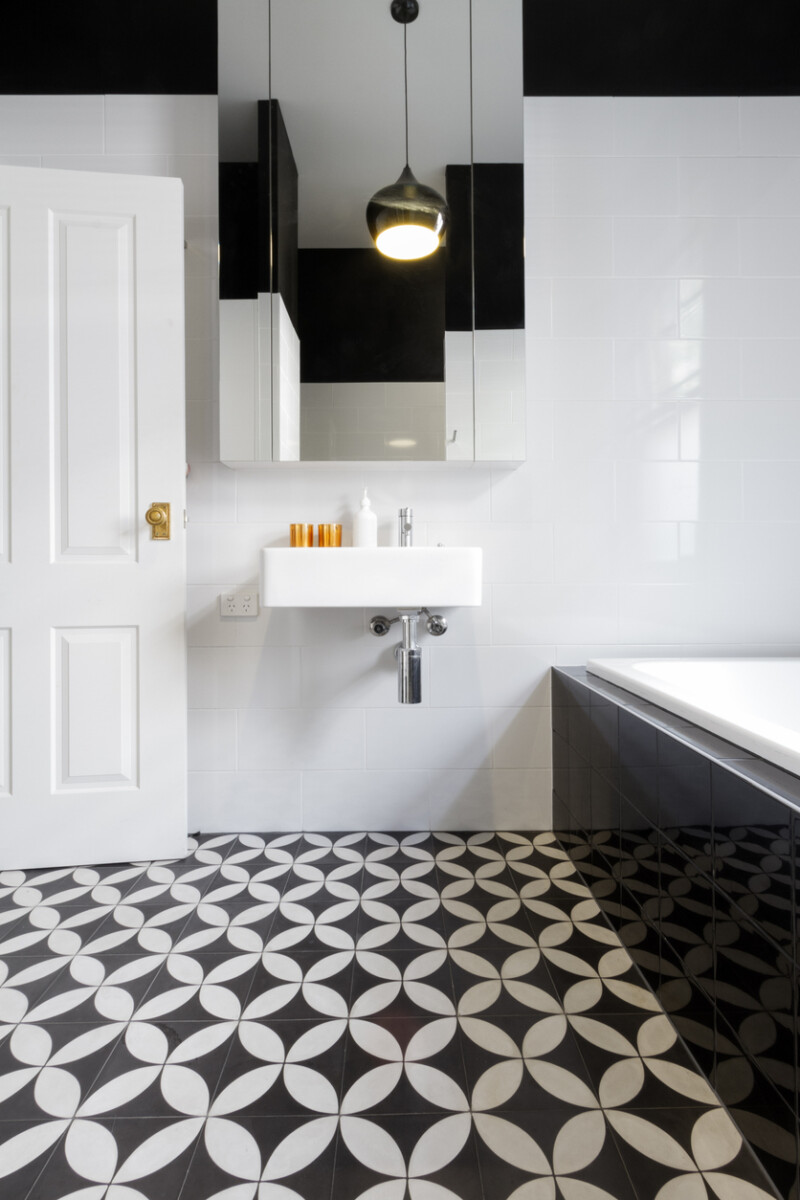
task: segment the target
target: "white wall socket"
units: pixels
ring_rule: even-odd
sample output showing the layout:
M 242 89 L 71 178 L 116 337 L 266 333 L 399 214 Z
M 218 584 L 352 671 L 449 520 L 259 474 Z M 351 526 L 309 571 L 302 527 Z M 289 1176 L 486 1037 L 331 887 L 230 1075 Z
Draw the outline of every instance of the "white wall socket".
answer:
M 256 590 L 246 588 L 226 591 L 220 594 L 220 617 L 256 617 L 259 613 L 259 596 Z

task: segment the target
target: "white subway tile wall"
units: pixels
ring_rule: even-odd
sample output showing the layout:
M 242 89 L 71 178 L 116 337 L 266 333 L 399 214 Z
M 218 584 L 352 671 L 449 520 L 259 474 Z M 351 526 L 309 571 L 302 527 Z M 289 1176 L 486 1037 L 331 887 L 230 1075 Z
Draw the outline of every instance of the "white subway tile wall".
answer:
M 218 463 L 216 257 L 216 102 L 210 97 L 1 97 L 0 161 L 181 175 L 186 185 L 189 528 L 190 789 L 192 826 L 203 829 L 547 828 L 550 821 L 549 667 L 607 655 L 800 654 L 800 102 L 795 98 L 530 98 L 525 100 L 527 463 L 513 471 L 451 466 L 381 470 L 326 466 L 230 471 Z M 270 610 L 253 620 L 220 620 L 219 592 L 256 581 L 258 547 L 287 544 L 289 521 L 348 521 L 366 482 L 379 518 L 379 542 L 392 543 L 398 506 L 414 507 L 417 543 L 480 544 L 485 550 L 484 606 L 448 612 L 449 634 L 437 641 L 422 632 L 424 684 L 419 708 L 398 707 L 391 645 L 367 634 L 368 611 Z

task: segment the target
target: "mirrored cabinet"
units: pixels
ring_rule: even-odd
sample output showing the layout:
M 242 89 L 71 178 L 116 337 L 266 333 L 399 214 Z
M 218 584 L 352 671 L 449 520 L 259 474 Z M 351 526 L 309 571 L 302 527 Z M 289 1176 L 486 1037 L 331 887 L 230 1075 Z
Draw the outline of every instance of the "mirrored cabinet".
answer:
M 219 0 L 220 232 L 220 458 L 231 467 L 286 462 L 359 462 L 518 463 L 525 457 L 521 0 L 372 0 Z M 397 179 L 407 162 L 418 179 L 446 200 L 448 219 L 443 239 L 431 255 L 411 260 L 388 258 L 373 244 L 365 214 L 371 196 Z M 418 8 L 416 15 L 400 20 L 396 10 Z

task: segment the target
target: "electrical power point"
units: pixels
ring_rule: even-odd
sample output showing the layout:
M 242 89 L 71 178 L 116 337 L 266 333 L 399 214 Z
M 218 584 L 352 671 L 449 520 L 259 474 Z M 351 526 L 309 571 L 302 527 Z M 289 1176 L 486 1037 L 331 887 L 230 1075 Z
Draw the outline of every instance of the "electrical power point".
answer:
M 257 591 L 250 589 L 237 589 L 221 593 L 220 598 L 220 617 L 256 617 L 259 613 L 259 597 Z

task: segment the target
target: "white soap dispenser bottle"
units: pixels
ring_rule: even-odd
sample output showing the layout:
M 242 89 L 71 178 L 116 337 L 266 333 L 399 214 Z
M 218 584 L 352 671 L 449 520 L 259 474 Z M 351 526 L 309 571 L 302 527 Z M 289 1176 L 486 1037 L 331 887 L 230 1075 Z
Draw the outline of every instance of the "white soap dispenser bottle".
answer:
M 359 510 L 354 516 L 353 525 L 353 547 L 366 547 L 377 547 L 377 516 L 372 510 L 365 486 Z

